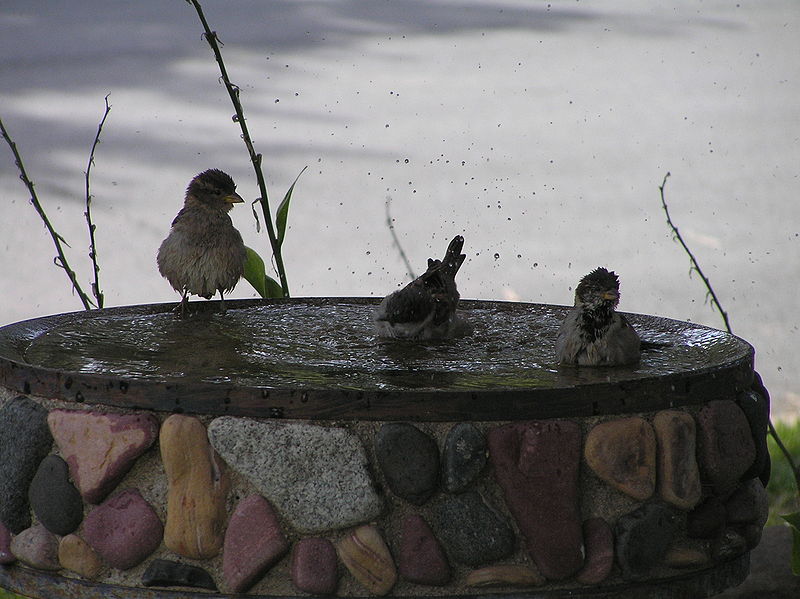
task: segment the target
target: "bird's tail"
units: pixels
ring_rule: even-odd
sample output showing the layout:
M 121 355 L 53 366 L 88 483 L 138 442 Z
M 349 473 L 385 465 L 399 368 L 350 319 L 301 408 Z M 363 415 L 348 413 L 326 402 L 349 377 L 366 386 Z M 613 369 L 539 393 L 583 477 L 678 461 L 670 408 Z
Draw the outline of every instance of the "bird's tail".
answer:
M 466 258 L 466 255 L 461 253 L 462 249 L 463 249 L 464 239 L 461 235 L 457 235 L 452 239 L 442 260 L 442 271 L 452 278 L 455 278 L 456 274 Z

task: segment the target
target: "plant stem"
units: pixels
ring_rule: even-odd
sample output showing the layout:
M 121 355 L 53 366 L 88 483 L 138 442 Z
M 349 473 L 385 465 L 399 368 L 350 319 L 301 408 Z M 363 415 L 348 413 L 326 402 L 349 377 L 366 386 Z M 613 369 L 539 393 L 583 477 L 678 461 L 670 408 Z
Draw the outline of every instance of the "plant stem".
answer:
M 662 207 L 666 215 L 667 222 L 671 229 L 675 237 L 689 257 L 692 265 L 692 269 L 696 271 L 701 278 L 707 290 L 707 294 L 711 297 L 712 304 L 717 308 L 723 320 L 728 333 L 732 333 L 727 313 L 722 307 L 715 292 L 712 287 L 709 280 L 702 271 L 697 260 L 685 242 L 671 219 L 668 207 L 665 198 L 664 191 L 667 179 L 671 174 L 667 172 L 659 188 L 661 197 Z
M 242 138 L 248 151 L 255 173 L 261 196 L 260 200 L 277 272 L 279 276 L 284 296 L 289 298 L 289 288 L 282 257 L 281 249 L 276 236 L 271 216 L 265 180 L 261 167 L 262 156 L 255 151 L 247 126 L 243 108 L 239 99 L 240 88 L 230 81 L 219 46 L 216 32 L 211 29 L 206 19 L 201 6 L 198 0 L 186 0 L 193 5 L 204 28 L 204 37 L 213 51 L 220 70 L 222 80 L 227 90 L 236 113 L 234 120 L 239 123 L 242 133 Z
M 85 309 L 89 310 L 95 305 L 81 287 L 74 272 L 69 265 L 61 243 L 68 245 L 65 239 L 54 229 L 41 204 L 35 191 L 34 184 L 27 175 L 22 159 L 14 142 L 0 119 L 0 132 L 11 149 L 15 159 L 15 164 L 20 172 L 19 176 L 29 191 L 32 204 L 42 220 L 52 239 L 58 255 L 54 259 L 54 264 L 65 271 L 71 283 L 73 289 L 78 295 Z
M 97 261 L 97 256 L 95 238 L 95 233 L 96 227 L 93 223 L 90 208 L 92 196 L 90 192 L 90 176 L 92 167 L 94 163 L 94 158 L 95 150 L 100 141 L 100 137 L 103 127 L 111 109 L 108 100 L 109 94 L 104 97 L 105 105 L 105 112 L 98 126 L 97 131 L 92 144 L 86 171 L 85 172 L 85 203 L 86 209 L 84 214 L 86 219 L 89 233 L 90 247 L 90 251 L 89 255 L 91 259 L 94 273 L 94 281 L 92 284 L 92 292 L 97 302 L 98 308 L 103 308 L 104 300 L 104 296 L 100 289 L 99 280 L 99 267 Z
M 408 258 L 404 250 L 396 233 L 390 211 L 391 201 L 392 203 L 392 197 L 387 195 L 385 204 L 386 220 L 386 224 L 389 230 L 395 245 L 397 248 L 406 267 L 411 280 L 415 280 L 416 276 Z
M 665 197 L 664 191 L 667 179 L 671 175 L 668 171 L 659 187 L 662 206 L 667 218 L 667 222 L 676 238 L 690 258 L 692 265 L 692 269 L 698 273 L 707 289 L 707 294 L 712 298 L 712 304 L 716 307 L 723 319 L 727 332 L 733 334 L 729 321 L 727 313 L 722 307 L 714 290 L 709 280 L 702 271 L 697 260 L 685 242 L 671 219 Z M 798 495 L 800 495 L 800 470 L 794 461 L 790 453 L 781 440 L 776 430 L 770 417 L 768 420 L 768 431 L 775 441 L 778 447 L 785 457 L 791 468 L 794 476 Z

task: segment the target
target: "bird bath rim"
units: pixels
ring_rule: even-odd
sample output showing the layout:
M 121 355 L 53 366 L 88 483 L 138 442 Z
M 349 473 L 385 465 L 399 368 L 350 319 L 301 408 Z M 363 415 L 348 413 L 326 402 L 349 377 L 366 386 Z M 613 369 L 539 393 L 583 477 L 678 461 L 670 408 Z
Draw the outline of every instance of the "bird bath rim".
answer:
M 713 337 L 713 342 L 721 351 L 698 351 L 698 364 L 652 375 L 637 367 L 602 368 L 538 366 L 549 378 L 543 384 L 452 389 L 421 386 L 385 389 L 296 384 L 276 386 L 241 384 L 235 381 L 190 380 L 184 377 L 160 380 L 63 370 L 30 363 L 25 358 L 26 349 L 40 336 L 64 324 L 111 316 L 115 317 L 163 315 L 172 311 L 176 303 L 159 303 L 65 313 L 23 321 L 0 327 L 0 384 L 16 392 L 88 404 L 200 414 L 324 420 L 411 420 L 448 421 L 469 418 L 484 420 L 510 420 L 631 413 L 704 403 L 715 398 L 731 397 L 749 388 L 752 381 L 754 349 L 746 341 L 718 330 L 691 323 L 647 315 L 627 314 L 636 328 L 665 331 L 664 335 L 689 333 Z M 377 306 L 381 298 L 349 297 L 315 297 L 265 300 L 225 300 L 225 307 L 232 313 L 267 307 L 296 306 L 317 310 L 347 306 L 366 308 Z M 531 303 L 476 300 L 461 300 L 459 310 L 467 319 L 483 310 L 514 318 L 547 313 L 549 319 L 564 316 L 570 307 Z M 219 312 L 219 301 L 199 301 L 189 304 L 198 314 Z

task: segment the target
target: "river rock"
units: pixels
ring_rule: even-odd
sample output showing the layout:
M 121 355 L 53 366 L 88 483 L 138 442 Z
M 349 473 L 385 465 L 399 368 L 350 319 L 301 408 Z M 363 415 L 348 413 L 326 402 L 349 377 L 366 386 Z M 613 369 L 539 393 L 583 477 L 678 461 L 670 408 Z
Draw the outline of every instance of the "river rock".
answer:
M 466 585 L 472 587 L 515 587 L 520 588 L 538 586 L 543 584 L 547 581 L 534 566 L 525 564 L 509 564 L 507 565 L 495 565 L 472 571 L 466 576 Z
M 708 539 L 718 536 L 722 531 L 726 523 L 727 513 L 724 505 L 717 497 L 709 497 L 701 503 L 693 510 L 687 514 L 687 535 L 691 538 L 697 538 Z
M 186 587 L 206 589 L 216 591 L 217 587 L 212 577 L 207 571 L 200 567 L 171 560 L 159 559 L 154 559 L 148 566 L 142 576 L 142 586 L 147 587 Z
M 415 514 L 410 514 L 401 523 L 400 544 L 398 559 L 398 569 L 401 576 L 405 579 L 416 584 L 429 585 L 443 585 L 450 581 L 451 574 L 450 567 L 443 549 L 433 532 L 422 516 Z
M 640 501 L 650 498 L 654 492 L 656 480 L 656 438 L 652 426 L 642 418 L 634 417 L 607 421 L 594 426 L 586 438 L 584 453 L 587 463 L 597 476 L 615 488 Z
M 143 561 L 159 547 L 163 536 L 163 526 L 153 508 L 141 495 L 138 490 L 131 488 L 116 493 L 90 512 L 84 520 L 83 529 L 83 538 L 100 556 L 108 565 L 121 570 L 130 569 Z
M 75 534 L 69 534 L 61 539 L 58 546 L 58 560 L 62 567 L 75 573 L 86 579 L 92 580 L 97 578 L 101 572 L 103 568 L 102 562 L 97 554 L 82 538 Z
M 471 566 L 478 566 L 509 557 L 513 553 L 515 546 L 515 537 L 510 524 L 498 512 L 487 505 L 477 491 L 473 490 L 457 495 L 443 497 L 433 507 L 434 523 L 438 536 L 452 558 L 460 563 Z
M 750 426 L 750 431 L 753 438 L 755 449 L 755 458 L 751 466 L 742 476 L 743 480 L 759 477 L 768 469 L 770 459 L 767 442 L 769 415 L 769 403 L 767 397 L 751 389 L 739 395 L 736 399 L 736 403 L 745 415 Z M 763 486 L 767 484 L 762 482 Z
M 487 448 L 485 436 L 471 423 L 463 422 L 457 424 L 451 428 L 446 438 L 443 455 L 443 483 L 446 491 L 452 493 L 458 493 L 467 489 L 478 477 L 487 463 Z
M 748 548 L 748 544 L 745 538 L 737 531 L 731 528 L 726 528 L 720 536 L 712 542 L 711 549 L 713 558 L 717 560 L 726 560 L 743 554 Z
M 739 524 L 754 524 L 762 529 L 768 519 L 769 505 L 769 497 L 759 479 L 753 478 L 741 484 L 726 502 L 725 507 L 728 522 Z
M 719 496 L 725 496 L 734 490 L 743 474 L 749 470 L 756 457 L 755 446 L 748 421 L 741 409 L 731 400 L 714 400 L 705 405 L 697 415 L 698 433 L 698 460 L 702 475 L 713 484 L 714 493 Z
M 0 521 L 0 565 L 13 563 L 16 559 L 11 551 L 10 545 L 12 536 L 7 527 Z
M 664 564 L 672 568 L 696 568 L 707 564 L 710 560 L 710 554 L 707 548 L 703 546 L 695 545 L 679 544 L 669 548 L 664 557 Z
M 158 421 L 152 414 L 139 414 L 131 415 L 110 413 L 75 411 L 58 409 L 51 411 L 47 419 L 53 436 L 63 457 L 69 466 L 71 477 L 86 502 L 94 505 L 103 500 L 117 485 L 133 465 L 136 459 L 153 444 L 157 437 Z
M 397 579 L 397 572 L 390 552 L 378 529 L 373 525 L 365 525 L 358 528 L 340 540 L 337 546 L 337 552 L 340 559 L 357 581 L 372 595 L 382 596 L 387 594 L 394 585 Z
M 614 539 L 612 529 L 603 518 L 595 517 L 586 520 L 583 524 L 583 530 L 586 555 L 584 564 L 576 576 L 576 580 L 582 584 L 589 585 L 596 585 L 605 580 L 611 572 L 614 560 Z
M 166 419 L 162 425 L 159 440 L 162 460 L 168 481 L 167 512 L 164 539 L 165 545 L 177 554 L 194 559 L 206 559 L 216 556 L 222 547 L 227 516 L 226 499 L 230 484 L 225 465 L 210 445 L 204 425 L 195 417 L 176 414 Z
M 659 494 L 663 500 L 683 510 L 690 510 L 700 501 L 702 491 L 698 466 L 695 456 L 696 448 L 696 429 L 694 420 L 691 415 L 675 410 L 665 410 L 656 414 L 653 421 L 658 447 L 658 458 Z
M 505 496 L 507 504 L 527 544 L 528 550 L 541 573 L 549 579 L 562 579 L 574 575 L 583 564 L 583 545 L 579 499 L 578 478 L 581 453 L 581 432 L 578 424 L 568 420 L 542 420 L 501 426 L 491 429 L 487 436 L 491 463 L 494 469 L 494 475 Z
M 19 396 L 5 403 L 0 410 L 0 491 L 0 522 L 4 523 L 11 533 L 18 533 L 31 525 L 30 510 L 28 499 L 28 489 L 40 463 L 49 452 L 52 445 L 52 438 L 47 426 L 47 411 L 41 406 L 24 396 Z
M 60 570 L 58 559 L 58 541 L 55 535 L 39 524 L 22 531 L 11 539 L 10 550 L 18 560 L 34 568 L 44 570 Z
M 377 518 L 383 508 L 383 501 L 376 492 L 370 475 L 366 453 L 358 437 L 345 429 L 290 422 L 258 422 L 242 418 L 222 417 L 214 420 L 209 427 L 209 437 L 212 444 L 229 466 L 250 480 L 261 493 L 271 501 L 294 528 L 303 533 L 314 533 L 347 527 Z
M 422 505 L 431 497 L 436 490 L 439 478 L 439 451 L 436 441 L 431 437 L 410 423 L 388 423 L 381 427 L 374 439 L 377 460 L 389 487 L 394 494 L 416 505 Z
M 617 560 L 622 572 L 623 579 L 636 580 L 646 577 L 650 570 L 661 563 L 671 543 L 677 527 L 677 519 L 671 508 L 662 503 L 648 503 L 619 518 L 615 527 Z
M 80 494 L 69 480 L 69 468 L 61 457 L 54 455 L 48 455 L 40 464 L 29 488 L 29 501 L 34 513 L 41 524 L 56 535 L 66 535 L 77 529 L 83 518 L 83 503 Z
M 294 586 L 300 591 L 316 595 L 334 595 L 338 585 L 337 558 L 336 549 L 328 539 L 322 538 L 306 538 L 296 542 L 292 550 L 291 565 L 291 576 Z
M 282 530 L 276 513 L 269 501 L 259 495 L 250 495 L 239 502 L 231 516 L 224 538 L 223 565 L 223 575 L 226 586 L 232 593 L 244 593 L 258 581 L 289 549 L 289 543 Z
M 770 407 L 770 396 L 768 391 L 764 385 L 760 375 L 757 371 L 753 371 L 753 382 L 750 388 L 757 394 L 757 406 L 752 406 L 761 412 L 760 417 L 752 418 L 745 401 L 738 401 L 739 405 L 750 422 L 756 448 L 756 459 L 753 464 L 758 463 L 760 452 L 764 452 L 763 466 L 759 472 L 751 474 L 752 470 L 749 470 L 741 477 L 746 480 L 756 475 L 766 489 L 770 478 L 771 470 L 771 461 L 769 451 L 761 446 L 760 438 L 764 433 L 764 440 L 766 445 L 766 435 L 759 421 L 765 417 L 769 421 Z

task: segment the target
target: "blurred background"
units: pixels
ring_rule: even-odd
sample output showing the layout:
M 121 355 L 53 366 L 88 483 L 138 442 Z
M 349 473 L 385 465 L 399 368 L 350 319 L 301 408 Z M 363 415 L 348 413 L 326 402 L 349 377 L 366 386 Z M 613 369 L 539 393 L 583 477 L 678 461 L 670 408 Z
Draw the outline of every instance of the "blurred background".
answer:
M 273 210 L 303 166 L 309 167 L 296 186 L 283 253 L 293 296 L 383 296 L 409 279 L 387 225 L 387 197 L 395 231 L 418 275 L 429 256 L 440 257 L 453 234 L 464 234 L 467 259 L 458 279 L 462 297 L 571 304 L 576 282 L 601 264 L 621 274 L 622 309 L 724 327 L 666 224 L 658 189 L 667 171 L 666 197 L 673 217 L 729 313 L 734 332 L 756 346 L 756 365 L 772 394 L 774 412 L 784 419 L 800 414 L 798 275 L 800 271 L 800 101 L 800 5 L 794 0 L 624 2 L 620 0 L 565 2 L 446 0 L 272 0 L 268 2 L 205 0 L 202 7 L 220 39 L 231 80 L 238 85 L 256 150 L 263 154 Z M 185 186 L 196 173 L 214 166 L 230 173 L 247 200 L 258 196 L 255 178 L 216 65 L 193 7 L 182 0 L 98 1 L 4 0 L 0 7 L 0 116 L 16 142 L 48 216 L 71 246 L 67 255 L 87 292 L 92 278 L 84 210 L 84 171 L 107 93 L 112 107 L 96 155 L 91 184 L 105 306 L 178 301 L 178 297 L 157 272 L 154 255 L 182 203 Z M 63 273 L 53 265 L 55 250 L 23 187 L 8 146 L 0 144 L 0 324 L 82 308 Z M 246 203 L 231 213 L 247 244 L 269 258 L 269 244 Z M 255 293 L 243 280 L 230 297 L 251 298 Z

